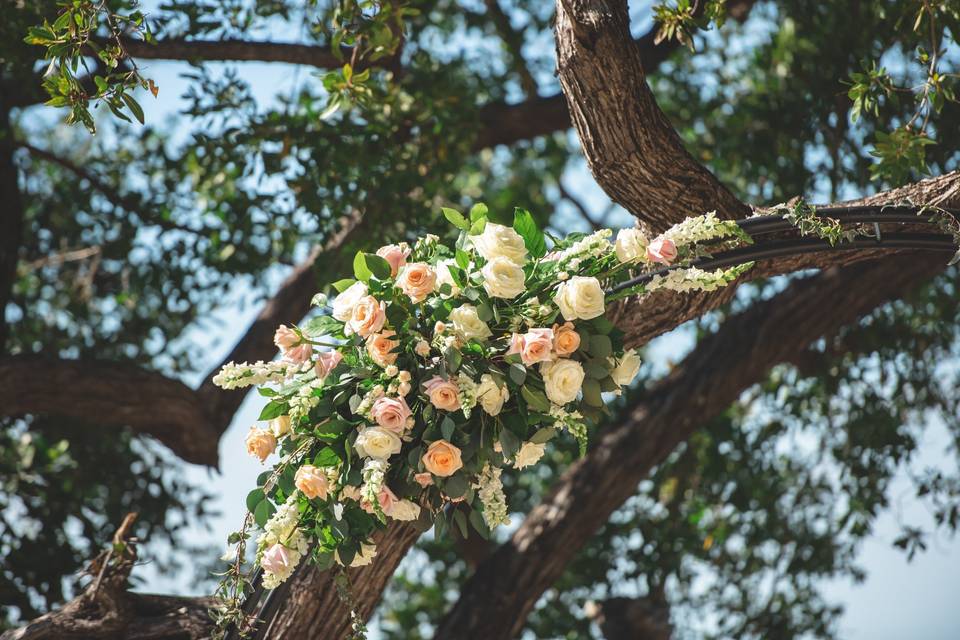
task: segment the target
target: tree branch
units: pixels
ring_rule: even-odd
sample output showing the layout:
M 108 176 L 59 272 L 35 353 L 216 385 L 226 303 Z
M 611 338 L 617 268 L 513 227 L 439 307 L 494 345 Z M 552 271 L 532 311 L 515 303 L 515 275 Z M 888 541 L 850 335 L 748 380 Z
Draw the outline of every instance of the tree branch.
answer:
M 613 200 L 659 231 L 691 215 L 715 209 L 722 217 L 743 218 L 751 211 L 686 151 L 679 137 L 657 104 L 645 80 L 641 50 L 631 37 L 626 0 L 558 0 L 556 27 L 558 75 L 569 104 L 573 123 L 578 132 L 588 165 L 598 183 Z
M 0 415 L 17 416 L 28 414 L 43 414 L 67 416 L 107 425 L 128 426 L 138 432 L 153 436 L 186 461 L 214 466 L 217 460 L 217 447 L 220 435 L 200 397 L 183 383 L 135 366 L 115 362 L 88 360 L 61 360 L 32 356 L 13 356 L 0 359 Z
M 2 232 L 0 236 L 0 354 L 6 353 L 6 347 L 9 331 L 5 316 L 6 308 L 11 301 L 24 225 L 24 213 L 19 186 L 18 171 L 13 159 L 15 144 L 9 118 L 9 109 L 4 103 L 4 98 L 0 95 L 0 204 L 0 228 Z
M 498 0 L 483 0 L 489 16 L 513 63 L 514 70 L 518 74 L 521 86 L 528 98 L 538 96 L 538 86 L 526 64 L 522 51 L 523 43 L 523 33 L 515 30 L 512 26 L 510 18 L 502 9 Z

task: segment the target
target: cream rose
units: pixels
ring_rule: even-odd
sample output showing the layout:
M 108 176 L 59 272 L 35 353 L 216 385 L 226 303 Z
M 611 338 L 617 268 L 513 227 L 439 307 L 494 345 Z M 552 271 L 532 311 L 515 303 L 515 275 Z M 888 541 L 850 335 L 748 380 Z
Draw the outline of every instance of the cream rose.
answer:
M 489 415 L 494 416 L 498 415 L 501 411 L 505 401 L 509 399 L 509 392 L 506 386 L 499 386 L 490 374 L 483 374 L 476 391 L 476 396 L 478 401 L 485 412 Z
M 521 469 L 535 464 L 543 457 L 545 445 L 531 442 L 525 442 L 521 447 L 517 453 L 512 465 L 517 469 Z
M 325 473 L 320 469 L 311 465 L 304 465 L 297 470 L 294 483 L 297 489 L 301 491 L 307 498 L 312 499 L 319 498 L 326 501 L 329 488 L 329 480 Z
M 291 431 L 291 420 L 288 414 L 269 420 L 268 427 L 272 434 L 277 438 L 279 438 L 285 435 Z
M 437 276 L 436 285 L 437 291 L 445 284 L 450 284 L 450 293 L 445 295 L 441 293 L 446 299 L 460 294 L 460 288 L 455 282 L 450 272 L 450 267 L 456 265 L 455 259 L 447 259 L 439 260 L 435 268 Z
M 604 293 L 598 280 L 594 277 L 574 276 L 568 281 L 561 283 L 554 298 L 565 320 L 584 319 L 590 319 L 603 315 L 605 308 Z
M 479 254 L 488 261 L 502 257 L 519 266 L 523 265 L 526 258 L 527 250 L 523 239 L 514 229 L 498 224 L 488 222 L 481 234 L 469 238 Z
M 559 356 L 566 356 L 572 354 L 579 348 L 581 341 L 580 335 L 576 331 L 572 323 L 566 322 L 564 325 L 553 325 L 554 337 L 554 351 Z
M 451 381 L 442 378 L 438 376 L 434 376 L 424 384 L 426 393 L 430 401 L 436 408 L 448 411 L 457 411 L 460 407 L 459 389 L 456 384 Z
M 541 365 L 540 371 L 544 379 L 546 394 L 553 403 L 563 405 L 575 400 L 581 388 L 585 375 L 584 371 L 580 363 L 570 359 L 562 359 L 552 362 L 546 362 Z
M 411 251 L 405 242 L 398 245 L 394 244 L 386 245 L 377 250 L 376 255 L 385 259 L 390 264 L 392 277 L 396 277 L 400 268 L 406 264 L 406 259 L 410 254 Z
M 412 521 L 418 519 L 420 514 L 421 509 L 419 505 L 409 500 L 403 499 L 395 502 L 392 507 L 389 513 L 384 512 L 392 519 L 402 521 Z
M 434 475 L 442 477 L 447 477 L 453 474 L 463 466 L 461 458 L 461 449 L 443 439 L 432 442 L 427 450 L 423 455 L 421 459 L 426 469 Z
M 257 458 L 262 462 L 273 453 L 276 447 L 277 441 L 273 434 L 268 430 L 255 427 L 251 427 L 245 442 L 247 451 L 250 455 Z
M 412 413 L 406 402 L 403 398 L 398 398 L 380 397 L 373 404 L 370 415 L 378 425 L 401 436 L 407 426 L 407 420 L 411 417 Z
M 453 325 L 455 331 L 463 340 L 478 339 L 482 341 L 491 336 L 492 333 L 487 324 L 479 318 L 477 308 L 470 304 L 464 304 L 459 307 L 451 311 L 449 318 Z
M 627 351 L 610 374 L 612 379 L 620 386 L 628 385 L 633 381 L 639 371 L 642 361 L 636 351 L 632 349 Z
M 368 337 L 366 343 L 366 350 L 373 361 L 382 367 L 386 368 L 396 362 L 398 355 L 394 350 L 399 346 L 399 342 L 393 339 L 396 335 L 393 330 L 386 330 L 381 333 L 375 334 Z
M 384 303 L 377 300 L 372 296 L 364 296 L 355 305 L 347 325 L 347 331 L 365 337 L 382 330 L 386 319 Z
M 641 261 L 645 256 L 649 241 L 641 230 L 637 228 L 630 228 L 628 229 L 622 229 L 618 232 L 615 243 L 615 252 L 617 257 L 620 262 L 625 264 Z
M 525 278 L 523 269 L 505 257 L 500 256 L 493 259 L 484 266 L 481 271 L 483 278 L 483 286 L 487 293 L 492 297 L 511 299 L 524 292 L 525 288 Z
M 369 457 L 386 460 L 390 456 L 399 452 L 403 443 L 397 434 L 390 430 L 380 427 L 366 427 L 361 430 L 355 443 L 355 448 L 361 457 Z
M 435 287 L 437 278 L 436 273 L 431 266 L 425 263 L 410 263 L 403 268 L 397 281 L 398 286 L 409 296 L 412 302 L 417 303 L 422 302 L 429 294 L 433 292 Z
M 356 282 L 338 295 L 334 300 L 332 304 L 332 316 L 336 319 L 346 323 L 351 317 L 354 308 L 360 300 L 368 294 L 368 289 L 366 284 L 362 282 Z

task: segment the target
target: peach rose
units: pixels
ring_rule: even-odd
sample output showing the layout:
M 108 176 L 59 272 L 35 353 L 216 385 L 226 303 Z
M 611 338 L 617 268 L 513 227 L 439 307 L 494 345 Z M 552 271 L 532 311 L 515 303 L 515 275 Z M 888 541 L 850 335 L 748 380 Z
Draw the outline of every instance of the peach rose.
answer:
M 306 362 L 311 358 L 313 351 L 313 347 L 309 344 L 300 344 L 285 351 L 283 359 L 296 365 L 300 365 Z
M 327 498 L 329 487 L 329 480 L 322 470 L 312 465 L 304 465 L 298 469 L 295 475 L 295 487 L 310 499 L 319 498 L 324 500 Z
M 330 373 L 342 361 L 343 355 L 338 351 L 334 350 L 332 351 L 324 351 L 319 353 L 315 366 L 316 375 L 321 380 L 327 377 Z
M 385 310 L 385 304 L 368 295 L 359 300 L 353 310 L 346 327 L 352 332 L 364 337 L 368 336 L 379 331 L 383 328 L 386 319 Z
M 398 244 L 394 244 L 386 245 L 377 250 L 376 255 L 385 259 L 390 264 L 392 276 L 395 278 L 400 268 L 406 264 L 406 258 L 410 255 L 411 249 L 404 243 Z
M 430 401 L 436 408 L 448 411 L 457 411 L 460 407 L 459 389 L 456 384 L 439 376 L 435 376 L 424 384 L 425 390 Z
M 414 475 L 414 479 L 420 486 L 424 488 L 433 484 L 432 474 L 428 472 L 422 472 Z
M 405 430 L 407 426 L 407 420 L 411 417 L 412 412 L 403 398 L 396 399 L 385 397 L 381 397 L 374 402 L 371 411 L 371 416 L 378 425 L 395 433 L 401 435 Z
M 567 322 L 562 325 L 553 325 L 554 337 L 554 351 L 559 356 L 566 356 L 572 354 L 579 348 L 581 340 L 580 336 L 575 330 L 573 323 Z
M 273 453 L 277 445 L 277 441 L 273 434 L 268 430 L 255 427 L 251 427 L 246 440 L 246 447 L 248 454 L 259 459 L 262 462 Z
M 293 347 L 300 343 L 300 338 L 295 331 L 289 328 L 284 325 L 280 325 L 277 329 L 274 335 L 274 343 L 280 350 L 284 352 Z
M 434 290 L 437 276 L 433 268 L 429 265 L 425 263 L 410 263 L 404 267 L 397 281 L 398 286 L 407 294 L 414 303 L 420 303 Z
M 434 475 L 442 477 L 449 477 L 463 466 L 461 458 L 461 449 L 443 439 L 432 442 L 421 459 L 426 469 Z
M 395 363 L 399 354 L 393 351 L 399 346 L 399 342 L 391 338 L 397 334 L 392 330 L 386 330 L 381 333 L 372 335 L 367 338 L 366 347 L 368 353 L 373 361 L 382 367 L 386 367 Z
M 669 266 L 677 257 L 678 253 L 674 242 L 669 239 L 659 238 L 652 241 L 647 247 L 646 256 L 648 261 L 659 263 Z

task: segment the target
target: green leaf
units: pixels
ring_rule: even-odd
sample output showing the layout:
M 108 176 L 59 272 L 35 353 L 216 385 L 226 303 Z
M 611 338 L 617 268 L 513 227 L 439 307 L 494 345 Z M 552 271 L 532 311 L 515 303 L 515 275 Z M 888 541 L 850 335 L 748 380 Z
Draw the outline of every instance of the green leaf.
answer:
M 254 520 L 259 527 L 263 528 L 269 519 L 276 511 L 276 507 L 268 499 L 264 499 L 255 507 L 254 514 Z
M 331 467 L 339 465 L 341 461 L 340 458 L 334 450 L 329 447 L 324 447 L 314 458 L 313 465 L 319 467 Z
M 476 223 L 479 219 L 488 217 L 488 207 L 484 203 L 480 202 L 473 205 L 470 210 L 469 214 L 471 223 L 472 222 Z
M 470 260 L 469 254 L 464 251 L 460 249 L 456 249 L 455 258 L 456 264 L 465 270 L 468 268 Z
M 268 403 L 262 410 L 258 419 L 260 421 L 264 421 L 271 420 L 282 415 L 285 415 L 288 411 L 288 405 L 285 401 L 275 400 Z
M 552 439 L 556 434 L 556 429 L 553 427 L 545 427 L 538 430 L 529 440 L 531 442 L 537 444 L 542 444 Z
M 266 498 L 262 488 L 259 487 L 249 492 L 246 498 L 246 505 L 249 512 L 254 512 L 259 504 Z
M 469 522 L 481 537 L 485 539 L 489 539 L 490 532 L 480 512 L 476 510 L 470 510 Z
M 487 221 L 488 220 L 484 217 L 472 223 L 468 232 L 468 235 L 474 236 L 479 235 L 484 231 Z
M 350 278 L 343 278 L 345 279 L 338 280 L 331 284 L 338 292 L 342 292 L 358 281 Z
M 458 472 L 450 476 L 444 483 L 443 488 L 444 492 L 451 498 L 462 497 L 467 490 L 468 484 L 466 477 L 463 473 L 458 471 Z
M 365 253 L 364 256 L 367 268 L 379 279 L 385 280 L 391 277 L 392 269 L 388 261 L 381 257 L 375 254 Z
M 459 531 L 464 539 L 468 538 L 468 533 L 467 518 L 463 511 L 458 509 L 459 510 L 454 511 L 454 520 L 457 525 Z
M 354 258 L 353 265 L 354 274 L 357 280 L 365 282 L 369 281 L 373 274 L 369 267 L 368 267 L 364 252 L 358 251 Z
M 470 228 L 470 222 L 458 211 L 454 209 L 443 207 L 441 209 L 446 219 L 460 229 L 467 230 Z
M 533 257 L 540 258 L 546 254 L 546 244 L 544 234 L 538 227 L 532 215 L 527 210 L 520 208 L 516 208 L 514 214 L 514 219 L 513 228 L 523 239 L 527 249 Z
M 590 378 L 586 378 L 583 383 L 582 389 L 584 401 L 589 405 L 595 407 L 603 407 L 603 402 L 600 385 L 597 380 Z
M 485 303 L 476 306 L 478 318 L 484 322 L 489 322 L 493 317 L 493 311 L 489 304 Z
M 519 438 L 510 430 L 505 428 L 501 430 L 499 440 L 502 448 L 502 452 L 505 459 L 509 459 L 513 458 L 519 449 L 520 443 Z
M 606 358 L 611 356 L 612 352 L 612 342 L 608 335 L 597 334 L 590 337 L 589 353 L 596 358 Z
M 441 433 L 444 439 L 448 441 L 451 440 L 456 427 L 455 423 L 449 416 L 445 416 L 441 424 Z
M 521 386 L 521 394 L 524 399 L 531 408 L 541 413 L 547 413 L 550 409 L 550 403 L 543 393 L 534 389 L 528 385 Z
M 330 316 L 323 315 L 312 318 L 305 324 L 302 330 L 308 335 L 314 337 L 334 334 L 342 332 L 343 328 L 343 323 Z
M 510 365 L 509 374 L 510 379 L 517 385 L 522 385 L 526 378 L 527 372 L 525 367 L 522 364 L 514 363 Z
M 144 114 L 142 109 L 138 102 L 130 95 L 122 92 L 121 97 L 136 119 L 142 124 L 144 124 Z

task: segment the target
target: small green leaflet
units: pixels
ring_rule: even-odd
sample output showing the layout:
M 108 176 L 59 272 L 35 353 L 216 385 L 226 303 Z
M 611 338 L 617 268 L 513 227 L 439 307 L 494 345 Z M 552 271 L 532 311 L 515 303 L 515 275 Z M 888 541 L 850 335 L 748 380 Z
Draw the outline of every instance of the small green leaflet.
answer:
M 358 281 L 354 280 L 356 279 L 345 278 L 332 283 L 332 285 L 338 292 L 342 292 Z
M 538 227 L 533 217 L 528 211 L 519 207 L 515 209 L 513 228 L 523 239 L 527 249 L 533 257 L 540 258 L 546 254 L 546 244 L 544 234 Z
M 488 214 L 488 207 L 483 203 L 477 203 L 472 206 L 469 213 L 470 217 L 470 221 L 474 223 L 482 218 L 486 218 Z
M 550 409 L 550 403 L 542 392 L 533 389 L 528 385 L 521 386 L 521 394 L 529 407 L 541 413 L 548 413 Z
M 373 275 L 382 280 L 389 278 L 392 271 L 389 263 L 383 258 L 374 254 L 365 253 L 359 250 L 353 261 L 354 276 L 360 281 L 367 282 Z
M 469 221 L 458 211 L 454 209 L 443 207 L 441 209 L 446 219 L 455 226 L 463 230 L 468 230 L 471 226 Z

